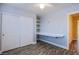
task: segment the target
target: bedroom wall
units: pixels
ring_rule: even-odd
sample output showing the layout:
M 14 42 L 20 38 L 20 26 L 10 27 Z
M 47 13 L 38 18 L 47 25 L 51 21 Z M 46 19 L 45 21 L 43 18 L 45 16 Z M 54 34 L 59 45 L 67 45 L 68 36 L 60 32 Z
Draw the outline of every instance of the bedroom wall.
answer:
M 79 11 L 79 5 L 74 5 L 76 6 L 67 7 L 61 10 L 61 9 L 58 11 L 53 13 L 53 12 L 50 13 L 42 18 L 41 23 L 41 32 L 47 33 L 58 34 L 62 34 L 65 36 L 62 38 L 54 38 L 45 36 L 41 36 L 41 39 L 44 40 L 51 42 L 64 47 L 64 48 L 68 48 L 68 44 L 69 40 L 68 37 L 69 39 L 69 19 L 68 15 L 73 12 Z
M 0 14 L 0 51 L 1 49 L 1 31 L 2 29 L 1 30 L 2 25 L 1 22 L 2 24 L 1 15 L 1 11 Z
M 2 19 L 1 14 L 1 3 L 0 5 L 0 51 L 1 51 L 1 34 L 2 28 L 1 30 L 2 24 L 2 22 L 1 17 Z M 0 53 L 1 53 L 1 52 L 0 52 Z

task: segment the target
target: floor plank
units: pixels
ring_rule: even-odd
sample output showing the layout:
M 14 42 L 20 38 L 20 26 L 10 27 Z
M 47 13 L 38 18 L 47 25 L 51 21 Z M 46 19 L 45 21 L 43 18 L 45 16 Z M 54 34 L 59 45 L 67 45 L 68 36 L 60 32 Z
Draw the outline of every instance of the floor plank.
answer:
M 69 51 L 67 50 L 53 45 L 45 43 L 41 41 L 37 41 L 39 42 L 37 44 L 33 44 L 22 47 L 15 49 L 10 50 L 2 53 L 2 55 L 77 55 L 77 53 L 75 52 Z

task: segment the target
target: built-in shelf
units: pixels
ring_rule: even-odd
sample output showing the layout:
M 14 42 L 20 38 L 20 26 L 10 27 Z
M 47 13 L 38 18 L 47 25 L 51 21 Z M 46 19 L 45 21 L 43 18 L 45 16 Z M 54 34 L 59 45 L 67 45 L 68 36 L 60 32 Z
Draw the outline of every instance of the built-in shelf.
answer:
M 40 32 L 40 17 L 38 16 L 36 16 L 36 32 Z
M 64 37 L 64 35 L 62 34 L 58 34 L 46 33 L 37 33 L 37 35 L 41 35 L 53 37 Z

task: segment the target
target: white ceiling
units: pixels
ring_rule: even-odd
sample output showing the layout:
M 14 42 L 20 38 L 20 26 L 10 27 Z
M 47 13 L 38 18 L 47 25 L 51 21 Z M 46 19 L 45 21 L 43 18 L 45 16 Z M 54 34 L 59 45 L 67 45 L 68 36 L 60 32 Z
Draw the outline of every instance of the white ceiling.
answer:
M 37 3 L 7 3 L 9 4 L 4 4 L 6 5 L 15 7 L 23 9 L 23 10 L 32 12 L 39 15 L 44 15 L 52 11 L 53 12 L 57 11 L 57 10 L 65 8 L 71 6 L 76 5 L 78 4 L 68 3 L 53 3 L 49 4 L 52 6 L 48 6 L 43 10 L 40 9 Z

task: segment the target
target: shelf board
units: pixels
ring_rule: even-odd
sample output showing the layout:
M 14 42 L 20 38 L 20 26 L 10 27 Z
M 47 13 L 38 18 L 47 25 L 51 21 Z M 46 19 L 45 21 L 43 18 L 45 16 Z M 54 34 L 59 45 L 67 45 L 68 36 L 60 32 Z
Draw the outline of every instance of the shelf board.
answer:
M 41 35 L 53 37 L 64 37 L 64 35 L 62 34 L 58 34 L 46 33 L 38 33 L 36 34 Z

